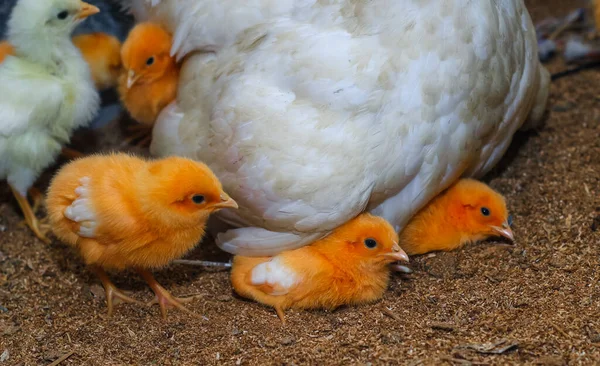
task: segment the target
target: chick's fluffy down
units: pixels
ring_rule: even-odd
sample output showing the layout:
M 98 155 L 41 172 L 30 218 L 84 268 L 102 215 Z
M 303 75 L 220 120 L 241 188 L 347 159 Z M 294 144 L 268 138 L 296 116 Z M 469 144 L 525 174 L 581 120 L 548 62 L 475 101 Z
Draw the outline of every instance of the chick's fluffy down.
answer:
M 53 180 L 48 191 L 47 204 L 52 228 L 57 237 L 66 243 L 78 248 L 87 264 L 96 264 L 105 268 L 122 269 L 129 267 L 156 268 L 168 264 L 171 260 L 182 256 L 197 244 L 202 237 L 209 212 L 184 214 L 172 211 L 163 202 L 163 197 L 173 191 L 173 186 L 185 186 L 187 181 L 206 181 L 206 188 L 219 198 L 221 190 L 220 184 L 212 174 L 202 175 L 209 170 L 202 164 L 181 158 L 170 158 L 162 163 L 150 162 L 131 156 L 120 154 L 107 157 L 95 156 L 74 161 L 64 167 Z M 84 209 L 77 212 L 82 219 L 83 223 L 73 221 L 66 217 L 73 208 L 72 203 L 79 198 Z

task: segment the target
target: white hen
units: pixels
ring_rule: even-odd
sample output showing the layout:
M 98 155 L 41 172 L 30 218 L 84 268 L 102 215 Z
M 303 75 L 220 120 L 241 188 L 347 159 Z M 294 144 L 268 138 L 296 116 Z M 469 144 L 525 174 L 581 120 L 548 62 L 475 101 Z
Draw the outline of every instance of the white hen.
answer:
M 193 50 L 210 50 L 215 52 L 190 54 L 183 67 L 177 103 L 165 108 L 154 129 L 152 153 L 160 156 L 176 154 L 202 160 L 210 166 L 240 206 L 237 212 L 222 212 L 221 218 L 239 227 L 218 236 L 217 242 L 225 251 L 246 256 L 271 255 L 309 243 L 366 210 L 384 217 L 400 230 L 416 211 L 461 176 L 481 176 L 495 165 L 507 149 L 516 130 L 530 117 L 529 128 L 541 119 L 547 101 L 549 74 L 538 62 L 535 31 L 522 0 L 432 0 L 374 0 L 370 1 L 262 0 L 132 0 L 139 16 L 166 24 L 176 35 L 173 51 L 181 57 Z

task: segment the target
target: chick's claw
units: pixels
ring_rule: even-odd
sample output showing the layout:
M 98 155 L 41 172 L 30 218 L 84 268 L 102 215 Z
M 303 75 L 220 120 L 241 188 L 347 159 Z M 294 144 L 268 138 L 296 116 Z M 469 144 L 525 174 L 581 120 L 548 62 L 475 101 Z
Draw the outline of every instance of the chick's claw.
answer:
M 50 243 L 50 240 L 46 236 L 48 229 L 44 230 L 40 228 L 41 225 L 27 199 L 11 186 L 11 190 L 21 209 L 25 218 L 25 224 L 30 228 L 37 238 L 46 243 Z
M 143 303 L 130 297 L 125 294 L 114 285 L 110 280 L 107 274 L 102 268 L 94 265 L 91 269 L 97 276 L 100 280 L 105 290 L 105 294 L 107 302 L 108 314 L 110 318 L 113 314 L 114 305 L 117 305 L 122 302 L 132 303 L 140 305 L 143 305 Z
M 153 275 L 147 270 L 138 269 L 137 271 L 144 279 L 152 289 L 156 296 L 154 300 L 150 301 L 147 305 L 149 306 L 157 303 L 160 306 L 162 318 L 167 319 L 167 310 L 170 308 L 176 308 L 200 319 L 200 316 L 185 307 L 182 303 L 187 303 L 192 301 L 195 297 L 179 298 L 175 297 L 172 295 L 154 279 Z
M 113 313 L 114 306 L 124 302 L 127 303 L 132 303 L 140 305 L 143 305 L 143 303 L 128 296 L 111 283 L 107 284 L 104 284 L 107 302 L 108 316 L 111 317 Z

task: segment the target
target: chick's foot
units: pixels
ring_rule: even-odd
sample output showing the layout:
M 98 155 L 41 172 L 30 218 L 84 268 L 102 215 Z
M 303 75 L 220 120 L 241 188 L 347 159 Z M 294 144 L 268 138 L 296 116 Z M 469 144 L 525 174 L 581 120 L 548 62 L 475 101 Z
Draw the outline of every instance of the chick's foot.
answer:
M 94 266 L 90 269 L 95 273 L 102 283 L 105 290 L 108 311 L 108 315 L 110 318 L 113 314 L 114 305 L 116 305 L 122 302 L 132 303 L 140 305 L 143 305 L 143 303 L 130 297 L 126 295 L 113 284 L 106 273 L 101 267 Z
M 25 224 L 32 230 L 36 237 L 46 243 L 50 243 L 50 240 L 46 236 L 46 234 L 49 229 L 49 227 L 41 224 L 35 215 L 35 211 L 30 205 L 26 197 L 20 194 L 15 188 L 11 186 L 11 189 L 22 211 L 25 218 Z M 33 206 L 37 209 L 36 205 Z
M 130 126 L 126 128 L 130 134 L 125 140 L 123 144 L 132 144 L 139 147 L 149 147 L 152 137 L 152 127 L 147 126 L 145 125 L 139 124 L 137 125 Z M 133 142 L 138 141 L 135 143 Z
M 155 294 L 156 298 L 147 304 L 150 305 L 158 303 L 160 307 L 163 320 L 167 318 L 167 309 L 172 308 L 176 308 L 198 318 L 200 316 L 185 307 L 182 303 L 186 303 L 192 301 L 195 297 L 181 298 L 177 298 L 172 295 L 155 280 L 153 276 L 149 271 L 142 269 L 138 269 L 137 271 L 148 284 Z

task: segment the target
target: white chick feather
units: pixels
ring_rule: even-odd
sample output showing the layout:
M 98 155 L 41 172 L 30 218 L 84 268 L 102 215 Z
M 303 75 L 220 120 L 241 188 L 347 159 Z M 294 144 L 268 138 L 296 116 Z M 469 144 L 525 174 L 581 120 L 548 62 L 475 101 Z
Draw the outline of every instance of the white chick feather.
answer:
M 478 177 L 490 170 L 503 156 L 518 128 L 532 128 L 541 120 L 548 94 L 549 72 L 538 61 L 535 31 L 522 0 L 473 1 L 469 0 L 374 0 L 366 2 L 347 0 L 316 1 L 224 0 L 154 0 L 154 7 L 146 0 L 129 0 L 146 10 L 147 19 L 165 24 L 178 38 L 173 50 L 181 57 L 191 51 L 211 49 L 213 53 L 193 53 L 184 61 L 177 100 L 156 124 L 151 151 L 156 155 L 179 154 L 206 162 L 240 206 L 236 213 L 226 209 L 218 216 L 239 227 L 220 235 L 216 240 L 224 250 L 244 256 L 271 255 L 313 242 L 365 210 L 384 217 L 399 231 L 420 208 L 461 176 Z

